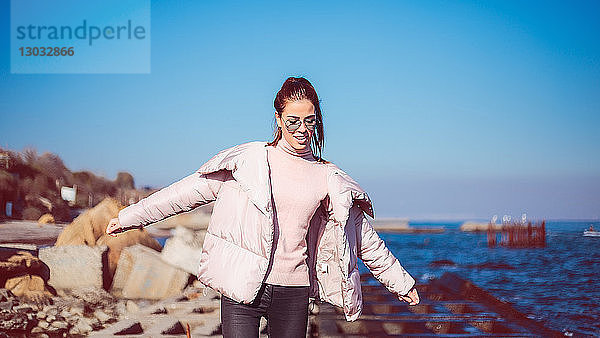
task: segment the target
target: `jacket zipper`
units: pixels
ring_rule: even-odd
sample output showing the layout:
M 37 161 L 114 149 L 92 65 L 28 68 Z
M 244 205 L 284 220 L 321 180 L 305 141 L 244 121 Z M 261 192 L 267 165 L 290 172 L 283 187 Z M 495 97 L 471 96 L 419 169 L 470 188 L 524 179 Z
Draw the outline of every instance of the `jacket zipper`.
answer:
M 266 269 L 264 274 L 262 278 L 261 286 L 265 282 L 267 277 L 267 273 L 272 262 L 272 249 L 274 241 L 274 217 L 272 203 L 272 196 L 271 175 L 270 173 L 271 171 L 268 160 L 268 152 L 265 147 L 265 160 L 267 164 L 268 170 L 268 180 L 270 189 L 269 190 L 270 198 L 269 202 L 266 207 L 268 214 L 269 221 L 271 234 L 270 238 L 270 242 L 268 246 L 268 261 Z M 255 299 L 258 294 L 260 286 L 253 296 L 252 299 Z

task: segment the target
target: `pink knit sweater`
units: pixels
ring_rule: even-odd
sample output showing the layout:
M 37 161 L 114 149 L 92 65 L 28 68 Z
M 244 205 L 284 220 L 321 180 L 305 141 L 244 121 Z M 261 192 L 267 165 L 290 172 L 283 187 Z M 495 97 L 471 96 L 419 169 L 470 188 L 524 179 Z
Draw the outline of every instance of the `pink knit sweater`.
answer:
M 266 278 L 267 283 L 279 285 L 298 286 L 310 286 L 307 261 L 307 244 L 305 239 L 310 221 L 320 203 L 327 195 L 326 167 L 313 158 L 310 146 L 302 151 L 297 151 L 283 137 L 275 147 L 268 147 L 267 151 L 270 170 L 275 216 L 274 221 L 275 235 L 272 264 Z
M 267 273 L 266 283 L 293 286 L 309 286 L 306 237 L 310 220 L 320 204 L 327 194 L 327 171 L 326 166 L 315 160 L 312 155 L 312 151 L 309 146 L 303 151 L 296 151 L 283 137 L 275 147 L 267 146 L 267 153 L 270 170 L 274 211 L 274 239 L 271 264 Z M 216 199 L 221 187 L 224 182 L 234 179 L 230 171 L 222 170 L 206 175 L 207 183 L 205 186 L 195 173 L 186 177 L 175 184 L 185 188 L 180 189 L 203 195 L 202 199 Z M 146 205 L 144 199 L 138 203 L 128 207 L 125 212 L 119 212 L 119 222 L 126 227 L 140 222 L 135 220 L 143 220 L 145 225 L 155 219 L 160 219 L 164 217 L 159 207 L 150 207 Z M 162 196 L 162 200 L 167 201 L 174 200 L 168 194 L 173 193 L 174 189 L 166 189 L 154 193 Z M 172 207 L 169 201 L 163 208 Z

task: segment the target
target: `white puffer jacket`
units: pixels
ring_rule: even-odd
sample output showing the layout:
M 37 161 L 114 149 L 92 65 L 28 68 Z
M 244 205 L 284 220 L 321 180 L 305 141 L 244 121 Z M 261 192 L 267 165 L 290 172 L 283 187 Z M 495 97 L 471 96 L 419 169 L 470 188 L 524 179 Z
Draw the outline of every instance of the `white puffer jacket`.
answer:
M 266 145 L 265 141 L 254 141 L 237 145 L 221 151 L 205 163 L 194 173 L 121 210 L 118 216 L 121 226 L 144 226 L 215 200 L 211 218 L 204 241 L 197 277 L 203 284 L 237 301 L 249 303 L 255 298 L 265 278 L 271 255 L 274 229 L 270 179 Z M 378 280 L 396 295 L 406 295 L 416 282 L 388 249 L 371 225 L 364 214 L 374 217 L 372 203 L 366 192 L 348 175 L 334 164 L 328 162 L 328 197 L 323 201 L 311 220 L 307 236 L 310 285 L 310 296 L 343 308 L 347 321 L 354 321 L 360 316 L 362 309 L 362 295 L 357 261 L 359 257 Z M 217 195 L 211 194 L 206 174 L 228 169 L 234 179 L 223 182 Z

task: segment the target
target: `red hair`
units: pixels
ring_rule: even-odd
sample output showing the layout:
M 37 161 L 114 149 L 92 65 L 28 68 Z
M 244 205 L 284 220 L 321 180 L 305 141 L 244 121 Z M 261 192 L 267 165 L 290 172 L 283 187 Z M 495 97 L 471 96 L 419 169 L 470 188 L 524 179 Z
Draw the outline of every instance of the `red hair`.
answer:
M 305 99 L 309 100 L 313 105 L 315 109 L 316 121 L 315 131 L 312 136 L 311 141 L 311 147 L 313 150 L 313 156 L 319 161 L 325 163 L 330 163 L 322 158 L 322 150 L 324 143 L 324 132 L 322 116 L 319 99 L 315 89 L 309 81 L 302 77 L 288 77 L 277 94 L 274 101 L 274 107 L 278 116 L 281 118 L 285 105 L 289 102 Z M 282 131 L 274 122 L 274 140 L 266 145 L 275 146 L 282 137 Z

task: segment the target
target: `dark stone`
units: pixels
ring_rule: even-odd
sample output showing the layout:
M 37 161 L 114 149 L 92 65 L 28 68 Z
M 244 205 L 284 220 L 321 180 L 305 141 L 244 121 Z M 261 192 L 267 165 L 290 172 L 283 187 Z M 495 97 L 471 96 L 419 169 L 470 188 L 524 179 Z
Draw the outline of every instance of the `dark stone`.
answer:
M 130 335 L 141 334 L 143 333 L 143 329 L 140 323 L 138 322 L 134 322 L 130 324 L 132 325 L 127 325 L 122 329 L 114 333 L 114 335 Z
M 94 313 L 94 309 L 89 303 L 85 302 L 84 305 L 84 315 L 89 316 L 90 316 Z
M 205 313 L 208 312 L 204 309 L 206 308 L 200 307 L 196 308 L 194 308 L 192 312 L 195 313 Z
M 35 324 L 27 318 L 29 317 L 24 313 L 16 312 L 0 311 L 0 331 L 9 332 L 14 332 L 12 331 L 21 332 L 25 332 Z
M 15 298 L 14 294 L 9 290 L 4 288 L 0 288 L 0 302 L 5 302 L 10 300 L 11 299 Z
M 90 308 L 92 312 L 97 308 L 106 308 L 114 306 L 118 301 L 114 296 L 107 292 L 103 289 L 98 287 L 84 287 L 80 288 L 71 289 L 70 292 L 71 296 L 83 300 L 85 303 L 84 307 L 84 311 L 86 311 L 86 306 Z
M 26 304 L 20 304 L 22 305 L 13 306 L 12 310 L 24 313 L 30 313 L 34 311 L 32 307 L 30 305 Z
M 431 261 L 430 266 L 456 266 L 456 263 L 450 260 L 444 259 L 440 260 Z
M 12 310 L 13 306 L 13 302 L 9 301 L 3 301 L 1 302 L 0 303 L 0 310 L 4 310 L 8 311 Z
M 7 247 L 3 247 L 0 243 L 0 281 L 0 285 L 4 286 L 4 282 L 9 279 L 14 277 L 28 274 L 40 276 L 45 281 L 49 280 L 50 272 L 49 267 L 37 257 L 37 252 L 25 249 Z M 0 294 L 0 299 L 3 297 Z
M 161 307 L 157 309 L 150 314 L 167 314 L 167 310 L 163 307 Z
M 516 269 L 516 268 L 510 265 L 505 263 L 489 262 L 484 262 L 486 263 L 473 264 L 465 266 L 467 267 L 477 269 L 492 269 L 505 270 L 509 270 Z
M 186 334 L 186 331 L 181 323 L 182 322 L 177 321 L 171 326 L 166 328 L 165 330 L 161 331 L 161 334 L 166 335 L 175 335 Z

